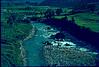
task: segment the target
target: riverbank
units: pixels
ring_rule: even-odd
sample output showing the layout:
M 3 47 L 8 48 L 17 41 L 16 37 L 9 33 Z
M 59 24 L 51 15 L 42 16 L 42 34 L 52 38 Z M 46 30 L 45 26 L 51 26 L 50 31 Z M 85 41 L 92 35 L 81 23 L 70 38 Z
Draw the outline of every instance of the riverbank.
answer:
M 77 48 L 78 43 L 74 42 L 72 42 L 77 40 L 69 41 L 66 40 L 69 39 L 73 38 L 69 35 L 70 36 L 66 35 L 67 36 L 70 38 L 68 38 L 66 37 L 65 42 L 61 41 L 63 42 L 59 42 L 55 41 L 55 44 L 51 38 L 50 40 L 50 36 L 52 35 L 56 35 L 53 33 L 57 33 L 58 31 L 59 30 L 54 30 L 51 26 L 41 23 L 34 23 L 31 25 L 35 26 L 38 31 L 37 32 L 35 37 L 31 38 L 31 39 L 24 42 L 24 46 L 28 54 L 27 53 L 28 66 L 39 66 L 46 65 L 44 64 L 49 65 L 50 65 L 51 62 L 50 61 L 52 61 L 52 65 L 54 64 L 54 60 L 57 64 L 58 60 L 57 62 L 55 59 L 59 59 L 60 64 L 62 61 L 60 61 L 61 59 L 59 58 L 60 54 L 62 58 L 66 58 L 67 57 L 66 61 L 68 65 L 70 62 L 71 64 L 71 65 L 78 63 L 79 63 L 80 59 L 78 58 L 81 57 L 81 59 L 86 60 L 86 61 L 80 62 L 81 63 L 77 65 L 80 65 L 84 62 L 86 67 L 87 64 L 88 65 L 90 65 L 91 62 L 87 63 L 87 58 L 88 57 L 89 57 L 88 60 L 91 61 L 92 61 L 92 62 L 91 66 L 95 66 L 94 62 L 95 64 L 95 61 L 93 55 L 92 57 L 93 53 L 87 53 L 87 51 L 90 51 L 84 48 Z M 43 47 L 44 44 L 45 43 L 47 42 L 45 41 L 49 42 L 47 41 L 51 41 L 53 45 L 54 44 L 56 47 L 54 48 L 55 47 L 49 48 Z M 66 42 L 67 44 L 66 43 L 67 46 L 66 47 L 67 47 L 69 47 L 65 49 L 65 48 L 56 48 L 58 47 L 57 44 L 58 43 L 65 43 L 62 45 L 60 46 L 64 47 L 66 46 L 63 45 L 65 45 Z M 45 54 L 42 53 L 41 49 L 44 48 L 45 50 Z M 72 57 L 73 55 L 76 59 L 75 60 L 71 59 Z M 50 64 L 46 64 L 47 62 L 44 61 L 49 61 L 49 63 Z M 50 58 L 52 57 L 54 58 L 56 58 L 51 60 Z M 65 59 L 62 59 L 64 64 L 65 60 Z M 46 56 L 49 56 L 47 59 Z M 75 61 L 78 59 L 79 61 Z M 62 49 L 64 51 L 61 51 Z M 52 51 L 52 53 L 49 52 Z M 40 56 L 42 54 L 44 55 Z M 42 59 L 41 57 L 42 57 L 44 58 Z M 68 59 L 69 61 L 69 62 L 67 61 Z M 82 54 L 81 56 L 79 55 Z M 75 55 L 74 53 L 75 51 Z M 54 49 L 56 50 L 53 50 Z M 60 53 L 61 52 L 61 55 Z M 42 63 L 43 62 L 45 63 Z M 74 63 L 75 62 L 77 63 Z
M 20 54 L 23 59 L 23 65 L 26 66 L 27 64 L 26 52 L 23 45 L 23 42 L 27 40 L 32 38 L 33 36 L 34 34 L 35 36 L 35 28 L 33 27 L 28 36 L 22 41 L 20 41 L 20 42 L 21 47 L 20 48 L 21 54 Z
M 34 36 L 36 32 L 35 31 L 36 28 L 33 27 L 29 34 L 23 41 L 25 41 L 32 38 L 33 34 Z M 31 23 L 31 25 L 32 25 L 32 24 Z
M 1 32 L 1 44 L 4 44 L 1 46 L 2 52 L 1 50 L 2 54 L 1 54 L 4 59 L 3 61 L 3 58 L 1 63 L 3 64 L 0 66 L 4 67 L 6 65 L 8 67 L 9 67 L 9 65 L 13 67 L 14 66 L 21 66 L 26 65 L 26 62 L 25 59 L 26 61 L 25 54 L 26 53 L 24 48 L 23 45 L 23 41 L 29 34 L 29 33 L 32 29 L 32 25 L 29 23 L 21 22 L 20 24 L 19 21 L 18 22 L 15 18 L 13 22 L 13 26 L 9 23 L 8 23 L 7 19 L 8 20 L 10 16 L 10 14 L 8 14 L 9 16 L 8 15 L 6 19 L 5 20 L 6 14 L 5 12 L 2 16 L 4 16 L 4 21 L 2 21 Z M 15 17 L 19 18 L 18 17 L 17 13 L 16 16 L 13 17 Z M 13 20 L 9 20 L 10 23 L 11 21 Z
M 42 53 L 42 49 L 44 44 L 42 43 L 46 41 L 46 40 L 50 40 L 48 38 L 50 34 L 52 34 L 56 32 L 57 31 L 53 31 L 52 28 L 50 32 L 50 30 L 47 30 L 47 29 L 49 26 L 45 24 L 33 22 L 32 24 L 36 29 L 37 30 L 36 33 L 35 37 L 32 37 L 31 39 L 24 41 L 24 49 L 25 47 L 27 54 L 28 52 L 27 57 L 28 64 L 27 62 L 28 66 L 44 66 L 45 64 L 45 63 Z
M 80 50 L 79 49 L 75 47 L 71 47 L 65 46 L 66 47 L 57 46 L 49 45 L 45 45 L 43 49 L 43 53 L 45 61 L 46 61 L 47 65 L 54 66 L 52 65 L 59 66 L 96 66 L 96 65 L 95 61 L 96 62 L 95 58 L 96 60 L 96 55 L 97 55 L 99 54 L 94 54 L 89 52 L 85 50 L 84 49 Z

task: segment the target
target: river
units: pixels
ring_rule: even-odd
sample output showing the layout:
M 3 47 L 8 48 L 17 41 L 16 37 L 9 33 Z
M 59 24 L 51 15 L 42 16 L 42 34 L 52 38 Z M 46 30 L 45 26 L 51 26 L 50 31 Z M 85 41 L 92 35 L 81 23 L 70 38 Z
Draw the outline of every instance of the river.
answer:
M 50 41 L 52 40 L 47 38 L 49 37 L 49 36 L 58 32 L 60 32 L 58 30 L 54 29 L 51 27 L 45 24 L 41 23 L 37 23 L 33 22 L 32 24 L 34 28 L 35 27 L 37 30 L 36 34 L 30 39 L 25 41 L 24 43 L 24 47 L 26 51 L 27 65 L 28 66 L 39 66 L 43 65 L 44 67 L 45 63 L 45 62 L 42 55 L 42 48 L 44 44 L 41 42 Z M 66 40 L 67 41 L 71 41 L 71 42 L 81 46 L 82 44 L 83 46 L 87 45 L 73 37 L 67 33 L 65 33 L 66 37 L 65 41 Z M 48 27 L 52 29 L 49 30 L 47 29 Z
M 24 47 L 26 51 L 27 55 L 26 54 L 27 58 L 27 65 L 30 66 L 40 66 L 45 64 L 42 56 L 42 49 L 43 43 L 41 43 L 48 40 L 47 36 L 49 36 L 49 34 L 54 33 L 56 32 L 54 31 L 53 31 L 49 33 L 48 34 L 47 30 L 44 30 L 49 26 L 41 23 L 33 23 L 33 25 L 37 30 L 36 35 L 35 35 L 30 39 L 25 41 L 24 43 Z

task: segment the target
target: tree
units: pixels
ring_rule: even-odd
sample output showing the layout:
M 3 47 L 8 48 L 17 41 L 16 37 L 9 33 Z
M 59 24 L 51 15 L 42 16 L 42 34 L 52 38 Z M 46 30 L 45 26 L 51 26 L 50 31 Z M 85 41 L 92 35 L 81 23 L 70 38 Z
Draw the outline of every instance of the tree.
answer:
M 68 21 L 68 17 L 65 15 L 64 19 Z
M 45 17 L 48 18 L 52 18 L 53 15 L 54 17 L 54 11 L 50 9 L 48 9 L 45 13 Z
M 16 15 L 12 13 L 9 17 L 7 21 L 7 23 L 11 26 L 13 26 L 16 21 Z
M 56 9 L 56 15 L 60 15 L 63 11 L 61 8 L 60 9 Z
M 97 12 L 97 15 L 99 15 L 99 12 Z
M 29 18 L 25 19 L 22 21 L 25 23 L 30 23 L 30 22 Z
M 94 4 L 88 4 L 87 8 L 93 13 L 95 11 L 96 5 Z
M 77 10 L 87 9 L 86 8 L 87 4 L 88 3 L 84 1 L 86 0 L 82 0 L 78 2 L 78 3 L 74 5 L 74 9 Z
M 73 16 L 72 18 L 72 22 L 75 22 L 75 20 Z

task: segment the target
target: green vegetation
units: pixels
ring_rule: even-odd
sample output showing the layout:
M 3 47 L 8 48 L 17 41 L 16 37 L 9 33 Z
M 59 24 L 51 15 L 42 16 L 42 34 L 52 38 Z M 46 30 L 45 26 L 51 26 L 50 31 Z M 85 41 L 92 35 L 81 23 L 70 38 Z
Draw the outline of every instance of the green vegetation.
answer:
M 12 64 L 19 65 L 23 65 L 23 60 L 21 59 L 23 59 L 20 55 L 21 51 L 20 50 L 20 45 L 21 47 L 20 41 L 21 41 L 28 36 L 28 35 L 32 28 L 32 25 L 30 23 L 26 23 L 17 21 L 17 19 L 23 19 L 23 17 L 29 16 L 44 17 L 44 12 L 46 12 L 48 8 L 49 9 L 54 10 L 54 12 L 52 10 L 53 14 L 51 15 L 56 15 L 53 13 L 58 9 L 57 7 L 41 6 L 28 6 L 30 7 L 24 6 L 9 6 L 2 8 L 1 19 L 1 38 L 3 42 L 2 43 L 2 48 L 1 46 L 2 51 L 1 55 L 3 55 L 1 56 L 7 60 L 2 59 L 4 60 L 1 61 L 5 62 L 6 60 L 9 64 L 7 65 Z M 67 16 L 68 20 L 72 20 L 72 17 L 74 17 L 75 21 L 76 24 L 80 26 L 83 26 L 89 28 L 93 31 L 95 32 L 99 32 L 99 19 L 98 15 L 94 14 L 96 13 L 90 13 L 86 12 L 84 13 L 79 13 L 72 15 Z M 59 15 L 62 14 L 68 14 L 68 12 L 72 11 L 72 9 L 64 8 L 61 9 L 64 11 L 59 10 L 61 11 L 58 13 L 57 13 L 59 16 L 52 16 L 57 19 L 61 19 L 65 17 L 66 16 L 61 16 Z M 15 20 L 11 18 L 10 17 L 10 21 L 9 18 L 12 13 L 13 13 L 17 14 L 15 15 L 16 19 Z M 49 11 L 47 15 L 49 15 L 50 12 Z M 4 62 L 3 66 L 5 64 Z M 13 24 L 12 26 L 10 25 Z M 6 59 L 7 58 L 9 59 Z
M 61 19 L 65 17 L 66 16 L 54 16 L 55 19 Z
M 22 22 L 20 23 L 16 20 L 11 19 L 8 21 L 9 16 L 10 18 L 11 13 L 9 12 L 2 12 L 1 19 L 1 25 L 2 23 L 1 28 L 1 37 L 2 43 L 1 48 L 2 52 L 1 50 L 2 61 L 1 59 L 2 63 L 2 66 L 4 67 L 5 63 L 7 65 L 5 66 L 18 65 L 23 65 L 23 58 L 21 54 L 21 50 L 20 49 L 21 45 L 20 41 L 21 41 L 28 36 L 30 31 L 31 31 L 32 27 L 33 26 L 29 23 L 25 24 L 27 23 Z M 16 15 L 18 16 L 14 16 L 18 18 L 22 16 L 20 14 L 19 17 L 17 13 Z M 8 22 L 12 22 L 13 24 L 13 26 L 10 26 L 12 25 Z
M 89 11 L 89 13 L 87 12 L 85 13 L 80 13 L 72 15 L 67 16 L 68 18 L 68 20 L 72 20 L 72 17 L 74 17 L 75 21 L 76 24 L 80 26 L 82 26 L 86 28 L 88 28 L 93 31 L 95 32 L 99 32 L 99 16 L 94 13 L 90 13 Z M 61 19 L 65 17 L 66 16 L 54 16 L 54 18 L 59 19 Z
M 94 14 L 89 12 L 90 13 L 79 13 L 71 16 L 68 16 L 68 18 L 70 21 L 72 16 L 76 19 L 75 20 L 76 24 L 80 26 L 83 26 L 90 29 L 95 32 L 99 32 L 99 19 L 98 15 Z

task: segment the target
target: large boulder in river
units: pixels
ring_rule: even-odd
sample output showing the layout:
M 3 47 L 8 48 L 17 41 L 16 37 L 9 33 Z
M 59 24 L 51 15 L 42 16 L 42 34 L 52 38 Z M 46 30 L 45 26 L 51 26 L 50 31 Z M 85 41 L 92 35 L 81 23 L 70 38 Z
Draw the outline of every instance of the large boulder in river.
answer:
M 58 40 L 62 40 L 65 39 L 65 35 L 62 33 L 60 32 L 56 34 L 51 36 L 50 38 Z

